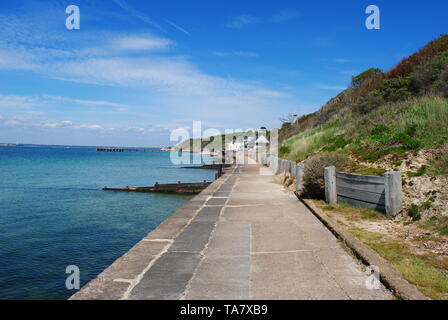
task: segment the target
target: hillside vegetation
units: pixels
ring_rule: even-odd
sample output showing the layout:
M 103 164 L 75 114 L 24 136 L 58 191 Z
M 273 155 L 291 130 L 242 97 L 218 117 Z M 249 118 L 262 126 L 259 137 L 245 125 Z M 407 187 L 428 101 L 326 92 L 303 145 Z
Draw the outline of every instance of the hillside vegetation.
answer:
M 439 148 L 448 142 L 448 35 L 443 35 L 397 65 L 387 72 L 372 68 L 353 78 L 351 86 L 331 100 L 317 112 L 300 118 L 293 123 L 285 123 L 280 131 L 281 144 L 280 155 L 291 160 L 302 161 L 317 153 L 326 152 L 337 152 L 344 153 L 362 161 L 376 162 L 389 155 L 393 155 L 397 165 L 404 154 L 411 151 L 415 152 L 424 148 Z M 439 172 L 447 172 L 447 164 L 446 159 L 437 164 Z
M 415 221 L 422 219 L 426 221 L 435 215 L 448 217 L 448 193 L 445 187 L 448 179 L 448 35 L 442 35 L 386 72 L 373 68 L 353 77 L 351 85 L 316 112 L 302 117 L 291 123 L 284 123 L 280 131 L 280 157 L 299 162 L 305 162 L 306 169 L 312 176 L 307 180 L 314 181 L 322 181 L 322 167 L 328 165 L 336 165 L 338 170 L 355 173 L 373 175 L 381 175 L 388 170 L 401 170 L 405 195 L 404 215 Z M 309 196 L 322 197 L 322 185 L 310 185 L 308 189 L 315 192 Z

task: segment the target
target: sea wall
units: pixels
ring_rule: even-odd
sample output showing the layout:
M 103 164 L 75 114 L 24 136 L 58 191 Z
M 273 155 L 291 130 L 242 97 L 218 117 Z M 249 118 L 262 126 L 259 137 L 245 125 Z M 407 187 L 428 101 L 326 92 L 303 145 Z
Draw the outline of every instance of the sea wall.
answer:
M 132 290 L 140 281 L 144 275 L 161 256 L 168 251 L 174 241 L 192 221 L 210 198 L 227 180 L 235 168 L 232 167 L 224 169 L 224 174 L 209 186 L 179 209 L 146 236 L 95 278 L 89 282 L 70 298 L 70 300 L 111 300 L 128 299 Z

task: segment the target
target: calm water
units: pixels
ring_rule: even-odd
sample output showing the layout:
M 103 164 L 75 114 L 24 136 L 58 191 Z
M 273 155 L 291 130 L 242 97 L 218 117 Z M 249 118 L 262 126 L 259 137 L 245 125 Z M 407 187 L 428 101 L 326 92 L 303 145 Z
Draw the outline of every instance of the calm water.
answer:
M 152 185 L 157 181 L 163 183 L 182 181 L 212 181 L 215 172 L 206 170 L 182 169 L 171 164 L 168 152 L 130 152 L 116 153 L 96 152 L 95 148 L 66 147 L 0 147 L 0 299 L 66 299 L 75 292 L 65 289 L 65 268 L 69 265 L 77 265 L 81 272 L 81 286 L 93 278 L 124 253 L 177 209 L 189 200 L 190 196 L 109 192 L 100 190 L 103 186 Z

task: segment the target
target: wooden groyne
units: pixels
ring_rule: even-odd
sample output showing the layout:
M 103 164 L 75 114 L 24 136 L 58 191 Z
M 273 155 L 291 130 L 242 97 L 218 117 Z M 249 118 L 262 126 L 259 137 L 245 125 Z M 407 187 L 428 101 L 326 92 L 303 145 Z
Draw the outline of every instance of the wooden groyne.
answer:
M 230 167 L 230 165 L 228 164 L 205 164 L 207 165 L 195 166 L 184 166 L 181 168 L 196 169 L 214 170 L 218 170 L 224 168 Z
M 124 148 L 102 147 L 97 147 L 96 150 L 98 152 L 115 152 L 134 151 L 136 152 L 141 151 L 146 152 L 157 151 L 161 151 L 161 149 L 154 149 L 136 148 Z
M 104 187 L 103 190 L 112 191 L 136 192 L 147 193 L 165 193 L 188 194 L 195 194 L 199 193 L 209 186 L 213 182 L 208 182 L 204 180 L 203 182 L 185 183 L 180 182 L 172 184 L 160 184 L 156 182 L 155 186 L 141 187 L 132 187 L 128 186 L 123 188 L 114 188 Z

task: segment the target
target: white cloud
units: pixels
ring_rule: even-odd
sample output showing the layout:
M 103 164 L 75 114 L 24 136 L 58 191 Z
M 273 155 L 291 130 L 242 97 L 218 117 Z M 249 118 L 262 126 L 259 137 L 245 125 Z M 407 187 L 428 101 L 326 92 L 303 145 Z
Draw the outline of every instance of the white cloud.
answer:
M 166 20 L 166 22 L 179 31 L 180 31 L 189 36 L 190 36 L 190 33 L 185 29 L 177 24 L 175 24 L 175 23 L 168 20 Z
M 237 29 L 257 24 L 261 22 L 261 19 L 257 17 L 250 15 L 240 15 L 238 16 L 233 18 L 225 25 L 229 28 L 233 28 Z
M 133 50 L 159 50 L 168 49 L 173 43 L 168 39 L 149 36 L 131 36 L 127 37 L 122 37 L 115 39 L 112 43 L 113 47 L 118 49 Z
M 27 70 L 53 79 L 129 89 L 130 95 L 138 96 L 139 101 L 147 101 L 147 112 L 142 105 L 138 113 L 141 119 L 147 119 L 152 116 L 151 112 L 160 112 L 160 122 L 174 113 L 177 117 L 217 124 L 226 127 L 235 126 L 255 126 L 264 121 L 263 125 L 275 125 L 279 113 L 285 113 L 297 108 L 300 104 L 293 96 L 260 82 L 256 83 L 209 74 L 200 69 L 188 58 L 165 53 L 175 44 L 169 39 L 148 34 L 125 34 L 109 32 L 102 35 L 98 32 L 80 33 L 70 33 L 76 45 L 71 46 L 52 35 L 49 42 L 45 37 L 46 33 L 37 33 L 32 35 L 32 45 L 24 44 L 23 39 L 27 39 L 27 33 L 17 36 L 20 41 L 14 41 L 15 28 L 9 28 L 8 45 L 0 40 L 0 53 L 8 53 L 8 63 L 0 63 L 0 69 L 10 69 Z M 63 104 L 69 106 L 102 107 L 120 111 L 128 110 L 136 117 L 135 106 L 99 99 L 83 99 L 49 96 L 40 96 L 37 102 L 53 108 Z M 250 16 L 241 16 L 234 20 L 233 27 L 240 27 L 261 22 L 258 18 Z M 246 51 L 232 51 L 223 54 L 248 57 L 257 57 L 257 53 Z M 116 128 L 131 118 L 124 117 L 112 126 Z M 151 130 L 140 124 L 135 127 Z
M 68 120 L 61 120 L 38 118 L 14 117 L 6 118 L 0 115 L 0 126 L 11 127 L 34 128 L 39 128 L 51 130 L 57 129 L 70 130 L 95 131 L 107 133 L 118 132 L 131 132 L 143 134 L 159 133 L 168 131 L 170 129 L 159 126 L 148 126 L 148 128 L 132 126 L 110 127 L 112 126 L 107 127 L 97 124 L 80 123 Z
M 30 108 L 41 105 L 37 98 L 28 96 L 7 95 L 1 94 L 0 94 L 0 108 L 8 108 L 9 110 L 19 108 L 29 109 Z
M 80 105 L 95 107 L 110 107 L 118 109 L 116 110 L 124 111 L 128 109 L 128 106 L 124 104 L 106 101 L 96 100 L 73 99 L 73 98 L 59 96 L 45 95 L 41 95 L 44 100 L 46 104 L 65 103 L 70 103 Z
M 107 107 L 115 109 L 118 111 L 124 111 L 128 109 L 128 106 L 124 104 L 106 101 L 98 100 L 91 100 L 77 99 L 66 97 L 43 94 L 39 96 L 22 96 L 14 95 L 0 94 L 0 108 L 3 108 L 9 111 L 13 111 L 15 109 L 29 109 L 41 107 L 58 107 L 61 105 L 71 104 L 72 105 L 78 105 L 90 107 Z

